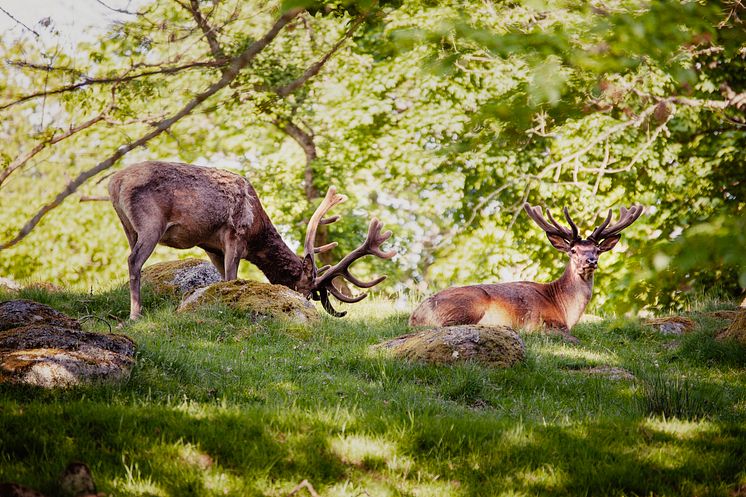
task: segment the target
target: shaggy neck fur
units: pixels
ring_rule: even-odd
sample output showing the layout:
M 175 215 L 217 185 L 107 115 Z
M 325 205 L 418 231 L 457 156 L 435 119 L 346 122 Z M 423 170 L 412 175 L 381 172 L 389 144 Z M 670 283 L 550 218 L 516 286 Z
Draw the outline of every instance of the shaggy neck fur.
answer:
M 264 222 L 260 233 L 250 238 L 250 242 L 246 258 L 260 269 L 271 283 L 284 285 L 292 289 L 296 289 L 296 284 L 299 280 L 302 272 L 302 260 L 285 243 L 271 222 Z
M 549 284 L 549 292 L 554 302 L 565 318 L 565 325 L 570 329 L 575 325 L 582 315 L 591 298 L 593 286 L 593 271 L 580 274 L 571 261 L 567 266 L 562 276 L 557 280 Z

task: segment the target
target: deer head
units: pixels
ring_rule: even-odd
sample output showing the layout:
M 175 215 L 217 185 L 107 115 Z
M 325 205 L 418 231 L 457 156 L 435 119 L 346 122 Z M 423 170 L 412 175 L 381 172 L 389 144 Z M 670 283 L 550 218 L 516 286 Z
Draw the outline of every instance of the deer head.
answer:
M 354 285 L 361 288 L 370 288 L 385 280 L 387 276 L 381 276 L 371 281 L 363 281 L 351 275 L 349 267 L 357 260 L 367 255 L 372 255 L 384 259 L 390 259 L 397 253 L 393 250 L 386 252 L 381 249 L 381 245 L 393 234 L 390 230 L 381 233 L 383 223 L 374 217 L 370 222 L 366 239 L 360 246 L 348 254 L 334 266 L 327 265 L 320 268 L 316 267 L 315 254 L 326 252 L 337 246 L 336 242 L 316 247 L 315 242 L 318 226 L 332 223 L 341 218 L 337 215 L 324 219 L 327 212 L 336 205 L 345 201 L 347 197 L 337 193 L 335 187 L 329 187 L 325 197 L 310 219 L 307 228 L 304 246 L 303 267 L 303 272 L 296 286 L 297 291 L 314 300 L 321 301 L 323 307 L 331 316 L 340 317 L 345 316 L 347 312 L 339 312 L 334 309 L 329 299 L 329 293 L 342 302 L 351 303 L 359 302 L 366 297 L 368 293 L 362 293 L 356 296 L 347 296 L 340 292 L 332 283 L 333 279 L 338 276 L 342 277 Z
M 572 271 L 584 278 L 591 276 L 597 267 L 599 254 L 611 250 L 621 238 L 620 232 L 635 222 L 645 209 L 639 205 L 632 205 L 629 209 L 621 207 L 619 221 L 610 225 L 612 210 L 610 209 L 606 218 L 586 239 L 582 239 L 576 225 L 572 220 L 566 207 L 562 210 L 570 228 L 568 228 L 558 223 L 547 209 L 548 221 L 542 216 L 542 208 L 525 203 L 524 208 L 529 216 L 546 234 L 550 242 L 556 249 L 569 255 Z

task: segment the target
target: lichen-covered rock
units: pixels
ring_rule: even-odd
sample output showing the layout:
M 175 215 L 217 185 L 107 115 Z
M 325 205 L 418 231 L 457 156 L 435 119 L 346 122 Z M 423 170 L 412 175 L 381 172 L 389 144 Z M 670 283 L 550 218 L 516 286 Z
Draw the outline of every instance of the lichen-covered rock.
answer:
M 642 324 L 656 328 L 661 333 L 665 335 L 681 335 L 694 329 L 695 323 L 692 319 L 679 316 L 670 316 L 666 317 L 645 319 Z
M 94 382 L 114 382 L 123 380 L 129 377 L 134 362 L 135 344 L 125 335 L 91 333 L 78 330 L 44 324 L 35 324 L 0 332 L 0 382 L 32 385 L 49 388 L 71 386 Z
M 609 366 L 594 366 L 594 367 L 579 369 L 578 372 L 594 376 L 600 376 L 610 380 L 634 380 L 635 378 L 631 372 L 621 367 Z
M 719 339 L 724 340 L 733 340 L 742 344 L 742 345 L 746 345 L 746 308 L 742 308 L 737 313 L 728 327 L 716 337 Z
M 474 361 L 490 366 L 509 367 L 525 359 L 525 346 L 519 335 L 511 328 L 500 326 L 493 327 L 474 325 L 460 325 L 428 329 L 401 336 L 379 344 L 374 348 L 390 350 L 395 356 L 411 360 L 437 364 L 451 364 L 459 362 Z
M 293 323 L 304 324 L 316 321 L 320 318 L 315 306 L 300 294 L 284 286 L 244 280 L 235 280 L 224 282 L 218 282 L 207 287 L 196 290 L 184 298 L 177 311 L 190 311 L 204 305 L 219 303 L 248 314 L 254 319 L 261 318 L 270 318 L 289 321 Z
M 141 278 L 142 283 L 149 286 L 156 294 L 177 297 L 183 296 L 193 290 L 207 286 L 222 280 L 221 276 L 215 267 L 210 262 L 194 258 L 158 263 L 143 268 Z
M 32 301 L 20 299 L 22 300 L 11 300 L 0 303 L 0 331 L 22 326 L 34 324 L 43 324 L 73 329 L 81 329 L 80 323 L 76 320 L 46 305 Z

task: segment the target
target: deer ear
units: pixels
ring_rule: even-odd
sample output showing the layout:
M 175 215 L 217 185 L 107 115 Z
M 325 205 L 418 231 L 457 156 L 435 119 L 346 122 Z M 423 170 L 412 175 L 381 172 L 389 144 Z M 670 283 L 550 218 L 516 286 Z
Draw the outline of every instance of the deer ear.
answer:
M 314 270 L 314 263 L 313 258 L 311 254 L 306 254 L 303 259 L 303 273 L 306 274 L 313 274 Z
M 547 238 L 548 238 L 553 247 L 562 252 L 569 252 L 571 247 L 569 242 L 563 238 L 559 236 L 551 234 L 547 234 Z
M 614 235 L 603 240 L 598 246 L 600 252 L 605 252 L 610 250 L 617 244 L 621 237 L 621 235 Z

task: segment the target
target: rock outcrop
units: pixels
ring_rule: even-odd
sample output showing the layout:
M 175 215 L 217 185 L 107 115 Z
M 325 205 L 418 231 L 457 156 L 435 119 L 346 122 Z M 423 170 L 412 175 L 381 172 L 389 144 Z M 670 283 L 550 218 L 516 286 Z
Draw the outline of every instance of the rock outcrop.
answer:
M 79 330 L 81 329 L 80 323 L 76 320 L 58 311 L 47 305 L 28 300 L 19 299 L 21 300 L 12 300 L 0 303 L 0 331 L 22 326 L 33 324 L 41 324 Z
M 153 264 L 142 269 L 142 283 L 149 286 L 156 294 L 174 297 L 180 297 L 194 290 L 222 281 L 222 277 L 212 263 L 201 259 L 192 258 L 183 260 L 171 261 Z
M 78 321 L 46 305 L 26 300 L 15 300 L 0 303 L 0 339 L 0 383 L 24 384 L 48 388 L 73 386 L 95 382 L 115 382 L 128 378 L 134 363 L 135 343 L 124 335 L 83 332 Z
M 253 320 L 267 318 L 282 320 L 298 324 L 306 324 L 320 320 L 319 315 L 314 305 L 300 294 L 284 286 L 244 280 L 234 280 L 212 284 L 207 287 L 198 289 L 186 296 L 177 310 L 181 312 L 194 310 L 202 306 L 219 303 L 245 313 Z
M 475 325 L 460 325 L 428 329 L 401 336 L 376 345 L 376 349 L 388 350 L 397 357 L 415 361 L 437 364 L 451 364 L 460 362 L 473 361 L 496 367 L 510 367 L 524 360 L 525 356 L 525 346 L 519 335 L 509 327 L 491 327 Z

